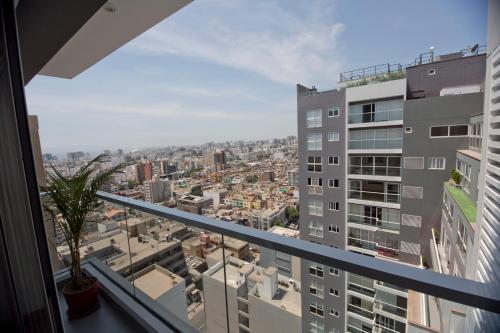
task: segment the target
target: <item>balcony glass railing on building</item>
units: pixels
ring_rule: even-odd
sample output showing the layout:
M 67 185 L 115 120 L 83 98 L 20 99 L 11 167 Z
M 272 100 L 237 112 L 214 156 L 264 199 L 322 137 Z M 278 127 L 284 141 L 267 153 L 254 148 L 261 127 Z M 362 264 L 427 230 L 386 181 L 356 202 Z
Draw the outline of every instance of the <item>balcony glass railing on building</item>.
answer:
M 351 124 L 368 123 L 388 121 L 401 120 L 403 119 L 403 105 L 404 101 L 400 99 L 396 100 L 392 100 L 369 103 L 349 105 L 348 123 Z
M 373 288 L 374 280 L 372 279 L 367 278 L 360 275 L 350 273 L 349 275 L 348 273 L 348 290 L 363 294 L 364 295 L 373 298 L 375 295 L 375 289 Z
M 401 156 L 349 156 L 349 174 L 356 175 L 384 176 L 401 177 Z
M 379 182 L 375 181 L 350 180 L 349 185 L 348 198 L 353 199 L 358 199 L 362 200 L 383 202 L 390 203 L 400 203 L 400 184 L 398 183 Z
M 395 128 L 383 128 L 371 129 L 353 130 L 349 130 L 348 143 L 348 149 L 354 150 L 380 149 L 402 149 L 403 138 L 402 137 L 402 128 L 397 127 Z
M 274 312 L 286 315 L 286 319 L 278 325 L 286 325 L 286 332 L 320 330 L 322 319 L 331 315 L 332 309 L 327 307 L 324 298 L 328 297 L 327 277 L 335 270 L 332 262 L 327 261 L 337 255 L 356 256 L 345 260 L 345 268 L 356 264 L 356 258 L 380 261 L 329 247 L 242 226 L 127 198 L 101 193 L 101 197 L 114 202 L 105 202 L 100 216 L 114 216 L 116 212 L 124 212 L 121 220 L 103 219 L 87 232 L 81 251 L 83 259 L 101 260 L 110 279 L 126 293 L 158 318 L 184 332 L 207 331 L 226 331 L 226 322 L 240 332 L 251 332 L 259 327 L 272 327 L 276 325 Z M 348 332 L 368 332 L 368 321 L 374 321 L 377 313 L 405 315 L 406 307 L 404 301 L 385 296 L 378 286 L 381 282 L 356 271 L 348 275 L 348 291 L 358 295 L 349 299 L 347 308 L 337 310 L 339 316 L 348 316 Z M 349 245 L 357 244 L 378 252 L 383 248 L 397 248 L 398 244 L 391 244 L 391 239 L 383 239 L 370 232 L 350 228 Z M 301 266 L 306 262 L 304 258 L 317 258 L 321 264 L 311 265 L 307 271 L 314 278 L 315 284 L 311 284 L 311 280 L 303 280 L 294 260 L 278 261 L 277 249 L 281 252 L 302 258 Z M 410 268 L 384 260 L 381 264 L 398 265 L 381 269 L 389 274 Z M 315 302 L 301 304 L 301 293 L 310 293 Z M 315 250 L 332 251 L 332 256 L 314 255 Z M 363 324 L 349 317 L 349 313 L 363 317 Z M 369 273 L 371 269 L 363 264 L 364 270 Z M 64 254 L 64 243 L 58 249 Z M 370 298 L 379 303 L 365 302 Z M 291 266 L 280 270 L 279 265 Z M 224 306 L 226 298 L 229 306 Z M 306 319 L 311 317 L 317 321 Z
M 384 230 L 395 231 L 399 231 L 400 227 L 400 211 L 396 209 L 349 203 L 348 208 L 347 222 L 376 227 Z
M 348 295 L 348 302 L 347 309 L 348 311 L 362 316 L 369 319 L 373 319 L 374 315 L 373 314 L 373 302 L 363 299 L 360 298 L 356 296 Z

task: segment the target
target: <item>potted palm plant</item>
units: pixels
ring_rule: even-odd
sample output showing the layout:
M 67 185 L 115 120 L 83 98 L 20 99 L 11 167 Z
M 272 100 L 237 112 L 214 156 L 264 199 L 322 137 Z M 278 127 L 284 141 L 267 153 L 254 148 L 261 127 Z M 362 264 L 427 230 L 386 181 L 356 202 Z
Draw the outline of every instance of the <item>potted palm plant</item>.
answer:
M 98 306 L 98 283 L 97 279 L 82 272 L 80 260 L 80 247 L 88 215 L 103 204 L 97 200 L 97 192 L 102 185 L 109 180 L 110 176 L 124 166 L 121 164 L 101 172 L 97 172 L 96 165 L 105 159 L 106 155 L 102 154 L 86 164 L 73 176 L 67 177 L 63 175 L 52 165 L 52 172 L 48 173 L 48 185 L 45 189 L 52 207 L 45 205 L 45 209 L 53 214 L 53 206 L 62 215 L 62 219 L 55 219 L 62 229 L 70 254 L 70 265 L 71 280 L 62 288 L 68 307 L 68 317 L 73 318 L 80 318 L 94 311 Z

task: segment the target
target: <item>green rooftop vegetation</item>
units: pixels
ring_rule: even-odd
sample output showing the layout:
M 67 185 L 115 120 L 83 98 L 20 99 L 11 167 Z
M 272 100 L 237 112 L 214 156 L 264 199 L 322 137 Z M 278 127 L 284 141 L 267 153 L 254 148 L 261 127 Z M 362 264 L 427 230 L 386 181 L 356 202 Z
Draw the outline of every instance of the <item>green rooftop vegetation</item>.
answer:
M 447 182 L 446 181 L 445 185 L 454 200 L 457 204 L 464 215 L 470 223 L 476 223 L 476 206 L 474 202 L 472 202 L 463 190 L 452 185 Z

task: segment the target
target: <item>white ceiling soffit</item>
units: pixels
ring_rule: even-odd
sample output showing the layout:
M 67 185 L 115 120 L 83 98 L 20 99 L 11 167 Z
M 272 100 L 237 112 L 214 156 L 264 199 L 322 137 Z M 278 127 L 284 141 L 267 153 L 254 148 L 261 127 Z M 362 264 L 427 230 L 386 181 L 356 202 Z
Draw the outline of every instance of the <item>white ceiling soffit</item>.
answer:
M 89 68 L 108 55 L 191 2 L 193 0 L 114 0 L 108 2 L 90 18 L 88 22 L 68 41 L 42 69 L 39 74 L 64 78 L 72 78 Z

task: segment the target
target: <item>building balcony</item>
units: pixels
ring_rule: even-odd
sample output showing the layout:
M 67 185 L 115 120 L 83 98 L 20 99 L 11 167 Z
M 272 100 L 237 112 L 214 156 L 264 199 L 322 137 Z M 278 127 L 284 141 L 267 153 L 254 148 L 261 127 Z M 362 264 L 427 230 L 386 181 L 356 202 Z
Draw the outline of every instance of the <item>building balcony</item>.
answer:
M 70 320 L 63 314 L 62 319 L 65 332 L 139 332 L 143 331 L 158 332 L 177 332 L 171 329 L 172 324 L 184 332 L 199 332 L 184 322 L 166 308 L 159 307 L 157 303 L 140 290 L 136 289 L 124 278 L 117 274 L 96 258 L 83 262 L 82 268 L 85 273 L 98 278 L 100 294 L 99 301 L 99 309 L 86 317 L 76 320 Z M 63 286 L 70 278 L 70 271 L 65 269 L 55 274 L 55 279 L 61 312 L 66 313 L 67 307 L 62 291 Z

